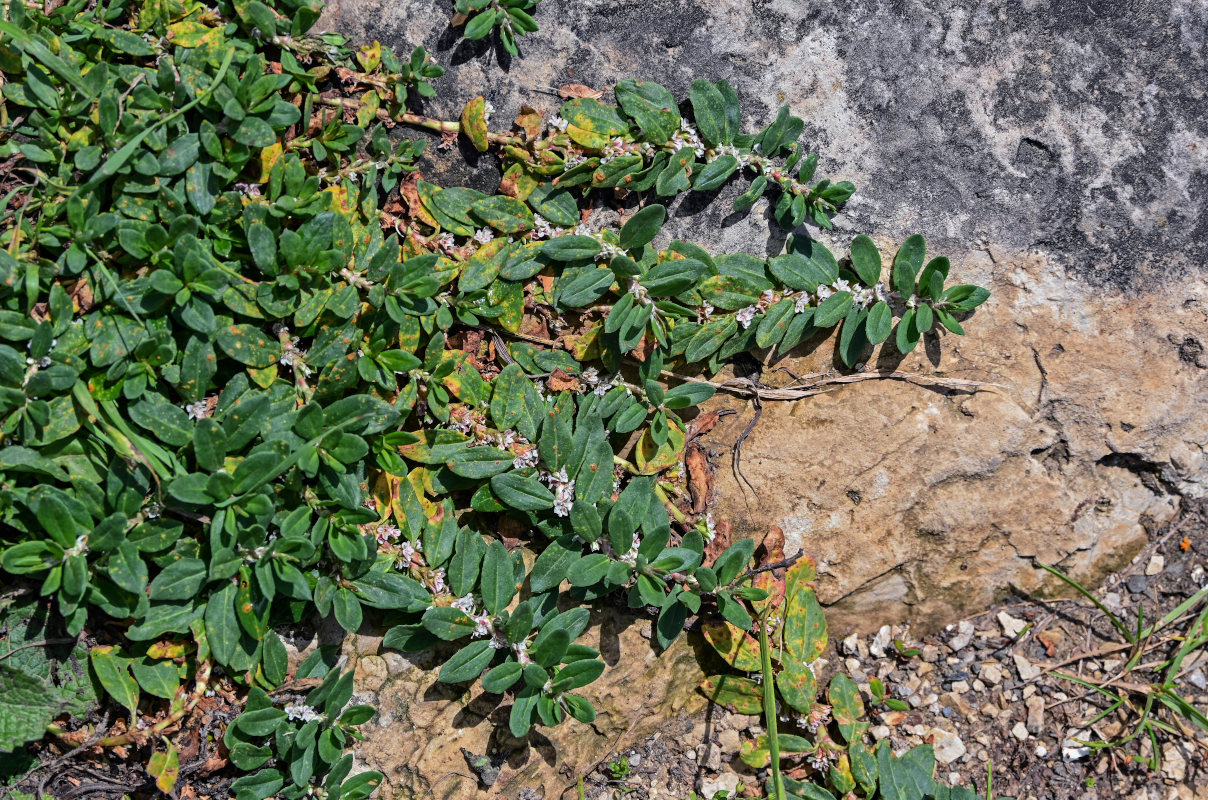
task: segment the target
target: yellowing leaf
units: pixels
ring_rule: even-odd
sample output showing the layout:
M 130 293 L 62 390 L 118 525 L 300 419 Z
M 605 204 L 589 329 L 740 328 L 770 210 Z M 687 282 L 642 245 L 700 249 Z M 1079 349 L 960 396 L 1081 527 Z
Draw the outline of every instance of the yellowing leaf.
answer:
M 270 172 L 273 166 L 282 158 L 283 152 L 282 142 L 278 141 L 260 150 L 260 174 L 256 183 L 264 183 L 268 181 Z
M 486 152 L 489 146 L 485 107 L 485 100 L 481 95 L 469 101 L 464 108 L 461 117 L 461 130 L 479 152 Z
M 179 773 L 179 753 L 175 746 L 165 738 L 166 752 L 157 752 L 152 755 L 147 766 L 147 772 L 156 778 L 156 784 L 160 791 L 166 794 L 171 794 L 174 790 Z

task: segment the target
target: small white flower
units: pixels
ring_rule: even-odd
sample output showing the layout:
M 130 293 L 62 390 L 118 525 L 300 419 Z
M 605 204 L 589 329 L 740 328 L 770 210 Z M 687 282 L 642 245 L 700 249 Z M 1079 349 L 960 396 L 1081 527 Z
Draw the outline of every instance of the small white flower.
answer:
M 795 313 L 803 313 L 808 307 L 811 299 L 808 292 L 804 291 L 797 293 L 794 297 L 794 309 Z
M 473 237 L 474 241 L 484 244 L 491 242 L 494 238 L 494 234 L 489 227 L 484 227 L 477 230 Z
M 759 310 L 757 306 L 753 305 L 739 310 L 735 315 L 736 321 L 741 325 L 743 329 L 748 329 L 756 314 Z
M 851 291 L 851 286 L 849 282 L 841 278 L 837 278 L 831 285 L 835 292 L 844 291 Z
M 595 255 L 595 261 L 609 261 L 613 258 L 625 252 L 619 247 L 614 245 L 609 242 L 601 240 L 600 242 L 601 248 L 600 252 Z
M 202 400 L 186 405 L 183 409 L 187 411 L 190 420 L 199 420 L 209 417 L 208 403 L 204 400 Z
M 324 716 L 314 708 L 299 701 L 297 701 L 285 707 L 285 711 L 289 720 L 294 721 L 308 722 L 320 719 Z
M 565 131 L 569 125 L 568 121 L 559 115 L 555 115 L 550 119 L 549 124 L 554 128 L 560 131 Z
M 819 303 L 822 302 L 834 293 L 830 287 L 826 285 L 819 285 L 816 290 L 816 295 Z
M 537 448 L 532 447 L 524 451 L 514 457 L 513 464 L 513 469 L 522 469 L 536 466 L 539 459 Z
M 439 249 L 447 254 L 456 249 L 456 240 L 452 234 L 445 234 L 437 240 L 437 247 Z

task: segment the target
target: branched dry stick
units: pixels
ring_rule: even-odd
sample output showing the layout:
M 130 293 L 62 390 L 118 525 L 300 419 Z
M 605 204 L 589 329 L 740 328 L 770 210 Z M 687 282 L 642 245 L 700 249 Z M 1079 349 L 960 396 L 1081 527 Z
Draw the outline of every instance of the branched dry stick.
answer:
M 731 582 L 731 586 L 735 585 L 740 582 L 761 573 L 783 568 L 788 568 L 793 566 L 798 560 L 804 556 L 804 550 L 800 548 L 795 555 L 776 562 L 751 569 Z

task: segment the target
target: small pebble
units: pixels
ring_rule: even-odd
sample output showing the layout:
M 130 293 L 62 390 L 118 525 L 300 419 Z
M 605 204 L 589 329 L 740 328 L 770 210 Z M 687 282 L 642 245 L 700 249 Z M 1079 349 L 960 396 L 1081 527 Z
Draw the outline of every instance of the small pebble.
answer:
M 880 726 L 875 726 L 870 729 L 871 734 L 875 740 L 880 741 L 890 736 L 890 730 L 887 726 L 879 725 Z
M 1044 720 L 1045 704 L 1043 698 L 1039 696 L 1032 696 L 1025 701 L 1027 712 L 1026 730 L 1033 735 L 1041 733 L 1043 728 Z
M 1165 566 L 1165 561 L 1163 556 L 1159 554 L 1154 554 L 1145 567 L 1145 576 L 1155 576 L 1161 573 Z
M 1014 737 L 1020 741 L 1025 741 L 1028 739 L 1029 735 L 1027 728 L 1023 722 L 1017 722 L 1011 732 Z
M 1136 574 L 1129 577 L 1126 582 L 1126 586 L 1131 593 L 1136 594 L 1144 593 L 1148 587 L 1149 579 L 1144 575 Z
M 963 621 L 958 624 L 958 634 L 950 639 L 949 645 L 952 650 L 958 652 L 968 646 L 972 641 L 975 631 L 973 624 L 968 621 Z
M 1021 680 L 1026 681 L 1033 679 L 1041 674 L 1041 670 L 1033 665 L 1027 658 L 1022 655 L 1017 653 L 1013 658 L 1016 668 L 1019 673 Z
M 1001 682 L 1003 677 L 1001 668 L 994 664 L 984 664 L 979 672 L 979 677 L 986 685 L 995 686 Z
M 885 656 L 886 650 L 889 646 L 891 641 L 891 630 L 889 625 L 883 625 L 869 643 L 869 652 L 874 656 L 880 658 Z
M 997 618 L 1006 636 L 1013 638 L 1023 631 L 1027 623 L 1002 611 L 998 613 Z

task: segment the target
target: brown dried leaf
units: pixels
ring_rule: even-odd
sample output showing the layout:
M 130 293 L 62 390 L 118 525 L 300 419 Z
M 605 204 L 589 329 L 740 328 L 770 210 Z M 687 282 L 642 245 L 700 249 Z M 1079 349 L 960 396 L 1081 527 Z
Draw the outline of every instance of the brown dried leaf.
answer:
M 523 105 L 515 121 L 516 126 L 523 130 L 527 139 L 532 140 L 539 137 L 543 128 L 541 114 L 530 106 Z
M 598 99 L 603 96 L 603 92 L 592 88 L 583 84 L 575 83 L 570 83 L 559 87 L 558 92 L 559 96 L 564 99 L 581 98 L 585 98 Z
M 504 176 L 500 183 L 499 193 L 509 197 L 520 199 L 521 195 L 520 187 L 518 186 L 514 175 Z
M 567 373 L 560 368 L 556 368 L 551 374 L 547 380 L 547 384 L 550 390 L 556 392 L 560 392 L 566 390 L 577 391 L 580 385 L 579 379 Z
M 714 490 L 713 472 L 704 449 L 698 443 L 690 442 L 686 448 L 684 461 L 688 471 L 688 486 L 692 501 L 692 513 L 697 514 L 704 513 Z
M 720 416 L 720 411 L 714 410 L 700 414 L 689 423 L 687 431 L 689 440 L 696 438 L 709 432 L 715 427 L 719 420 Z
M 87 279 L 81 279 L 74 286 L 69 293 L 73 301 L 73 307 L 77 313 L 84 313 L 88 311 L 93 307 L 94 301 L 94 295 L 88 283 Z
M 761 566 L 784 560 L 784 548 L 785 540 L 783 532 L 779 526 L 773 524 L 755 552 L 756 562 Z
M 729 520 L 721 520 L 715 524 L 715 536 L 706 546 L 703 561 L 704 565 L 711 566 L 716 560 L 733 542 L 732 525 Z

